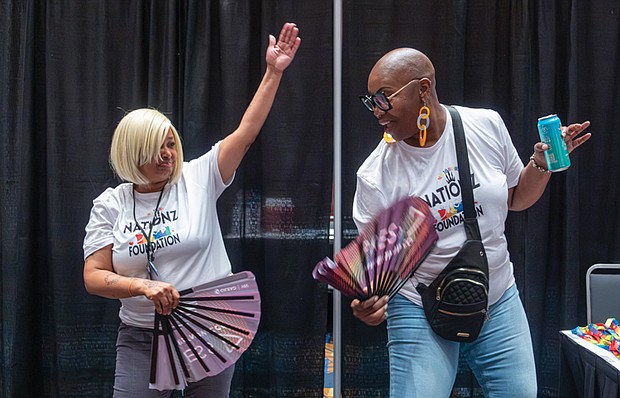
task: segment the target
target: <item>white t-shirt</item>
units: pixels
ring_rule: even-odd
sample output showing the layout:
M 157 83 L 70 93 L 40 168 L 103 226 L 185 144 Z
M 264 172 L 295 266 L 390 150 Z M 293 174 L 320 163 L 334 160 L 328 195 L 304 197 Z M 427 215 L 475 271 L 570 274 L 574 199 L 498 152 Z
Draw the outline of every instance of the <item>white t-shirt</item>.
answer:
M 382 140 L 357 171 L 357 186 L 353 206 L 353 219 L 360 230 L 380 211 L 401 198 L 412 195 L 418 196 L 428 203 L 436 220 L 436 227 L 439 237 L 437 244 L 409 281 L 405 284 L 400 293 L 420 306 L 422 301 L 415 287 L 420 283 L 429 284 L 457 253 L 466 238 L 462 222 L 463 216 L 454 135 L 451 116 L 446 108 L 447 120 L 443 134 L 433 146 L 420 148 L 411 146 L 402 141 L 389 144 Z M 508 189 L 517 185 L 523 165 L 513 144 L 503 121 L 497 112 L 491 110 L 456 107 L 462 119 L 465 132 L 471 172 L 473 176 L 474 205 L 489 264 L 489 302 L 494 304 L 514 282 L 513 270 L 504 233 L 508 208 L 507 203 Z
M 225 249 L 217 215 L 216 202 L 223 191 L 232 181 L 227 184 L 222 181 L 217 162 L 219 147 L 219 141 L 210 151 L 198 158 L 183 164 L 182 176 L 176 184 L 165 186 L 159 207 L 159 215 L 153 223 L 152 241 L 157 245 L 154 254 L 154 263 L 159 275 L 152 274 L 153 279 L 172 283 L 179 291 L 226 276 L 231 274 L 231 265 Z M 145 193 L 134 192 L 132 183 L 124 183 L 114 188 L 108 188 L 94 200 L 83 246 L 85 259 L 94 252 L 112 243 L 113 268 L 117 274 L 130 277 L 148 278 L 146 249 L 146 237 L 136 225 L 134 217 L 134 194 L 135 198 L 135 216 L 148 236 L 153 218 L 153 212 L 161 192 Z M 144 296 L 121 299 L 120 318 L 125 324 L 145 328 L 153 328 L 154 316 L 154 304 Z

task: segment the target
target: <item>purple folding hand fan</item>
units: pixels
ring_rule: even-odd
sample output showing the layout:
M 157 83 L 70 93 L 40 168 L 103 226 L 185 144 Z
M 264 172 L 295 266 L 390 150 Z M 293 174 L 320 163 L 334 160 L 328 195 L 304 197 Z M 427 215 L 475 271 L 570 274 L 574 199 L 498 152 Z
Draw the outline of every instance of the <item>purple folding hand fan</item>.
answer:
M 412 196 L 398 201 L 378 214 L 361 232 L 356 239 L 338 252 L 333 261 L 327 257 L 319 262 L 313 270 L 313 276 L 316 280 L 327 283 L 347 296 L 363 300 L 375 295 L 380 296 L 387 295 L 391 298 L 413 274 L 434 246 L 438 238 L 434 225 L 435 221 L 430 211 L 428 204 L 418 197 Z
M 179 306 L 166 316 L 155 313 L 154 337 L 151 352 L 151 365 L 150 388 L 159 390 L 184 389 L 189 382 L 197 381 L 209 376 L 214 376 L 235 363 L 252 342 L 260 322 L 260 297 L 254 275 L 250 272 L 246 271 L 179 292 L 181 296 Z

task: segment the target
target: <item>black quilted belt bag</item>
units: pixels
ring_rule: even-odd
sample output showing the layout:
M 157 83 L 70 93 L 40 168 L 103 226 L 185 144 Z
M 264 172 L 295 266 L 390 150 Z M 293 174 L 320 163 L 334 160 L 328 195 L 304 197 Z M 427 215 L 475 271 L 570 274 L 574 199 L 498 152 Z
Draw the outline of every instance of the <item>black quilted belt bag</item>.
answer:
M 486 253 L 482 242 L 473 204 L 473 192 L 471 186 L 471 177 L 464 134 L 460 117 L 457 111 L 452 107 L 448 106 L 453 121 L 462 198 L 465 215 L 464 223 L 467 239 L 457 254 L 430 285 L 419 284 L 416 288 L 422 299 L 425 315 L 433 331 L 444 339 L 460 342 L 471 342 L 476 340 L 485 321 L 488 317 L 488 265 Z

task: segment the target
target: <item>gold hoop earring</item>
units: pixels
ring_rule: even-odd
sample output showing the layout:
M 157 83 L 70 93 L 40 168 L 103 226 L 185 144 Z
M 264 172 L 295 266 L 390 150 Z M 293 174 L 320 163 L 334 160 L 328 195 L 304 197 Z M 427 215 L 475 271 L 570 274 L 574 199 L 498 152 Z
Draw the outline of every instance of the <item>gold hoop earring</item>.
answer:
M 419 142 L 421 147 L 425 147 L 427 136 L 427 130 L 430 126 L 430 110 L 427 106 L 425 100 L 423 105 L 419 111 L 419 115 L 417 119 L 417 127 L 419 130 Z

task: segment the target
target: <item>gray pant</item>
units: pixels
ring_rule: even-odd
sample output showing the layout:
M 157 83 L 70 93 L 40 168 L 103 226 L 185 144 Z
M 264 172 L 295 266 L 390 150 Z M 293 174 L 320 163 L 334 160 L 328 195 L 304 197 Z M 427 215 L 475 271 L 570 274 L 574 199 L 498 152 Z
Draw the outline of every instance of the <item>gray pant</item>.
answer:
M 150 367 L 150 356 L 153 334 L 152 330 L 139 328 L 122 324 L 119 328 L 116 346 L 117 350 L 114 389 L 113 398 L 134 398 L 139 397 L 151 398 L 170 397 L 173 391 L 161 391 L 149 389 Z M 234 370 L 234 365 L 213 377 L 208 377 L 188 385 L 184 392 L 184 397 L 219 398 L 228 397 Z

